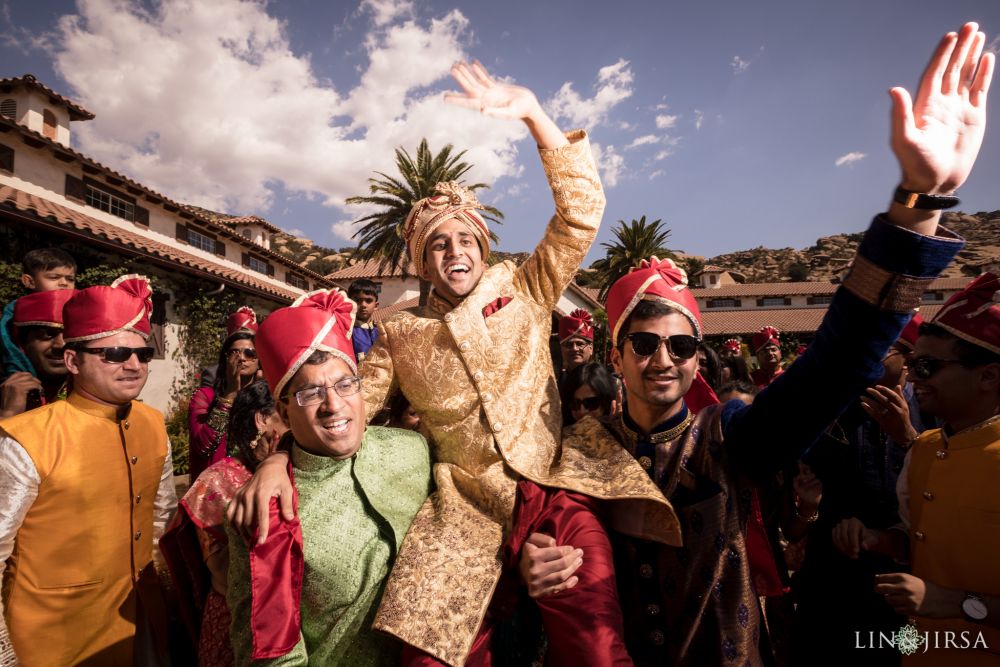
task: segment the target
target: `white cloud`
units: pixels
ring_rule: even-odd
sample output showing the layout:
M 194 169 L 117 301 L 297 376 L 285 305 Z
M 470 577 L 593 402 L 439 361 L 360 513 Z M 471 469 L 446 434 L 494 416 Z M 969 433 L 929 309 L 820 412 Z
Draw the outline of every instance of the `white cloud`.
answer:
M 594 95 L 589 98 L 582 97 L 573 87 L 573 82 L 566 82 L 544 105 L 554 117 L 567 119 L 572 126 L 592 129 L 606 119 L 608 112 L 616 105 L 632 95 L 634 76 L 627 60 L 619 59 L 616 63 L 602 68 L 598 72 L 597 81 L 594 86 Z
M 660 140 L 658 136 L 652 134 L 648 134 L 636 138 L 625 147 L 626 150 L 630 150 L 644 145 L 657 144 Z
M 359 11 L 370 11 L 375 25 L 380 27 L 391 23 L 401 17 L 412 17 L 414 8 L 413 3 L 408 0 L 361 0 Z
M 648 179 L 653 180 L 665 174 L 665 171 L 661 169 L 657 169 L 649 174 Z
M 695 109 L 694 112 L 694 124 L 696 130 L 700 130 L 704 122 L 704 113 L 700 110 Z
M 657 153 L 654 157 L 654 161 L 661 161 L 666 158 L 673 154 L 672 148 L 665 148 Z
M 839 157 L 835 161 L 835 166 L 839 167 L 847 165 L 848 166 L 865 158 L 867 154 L 860 152 L 851 152 Z
M 604 146 L 595 142 L 591 144 L 594 155 L 602 180 L 604 187 L 611 188 L 616 186 L 625 169 L 625 162 L 624 157 L 617 153 L 613 145 Z
M 306 232 L 298 228 L 294 228 L 286 230 L 288 234 L 298 237 L 306 237 Z
M 736 54 L 730 62 L 734 75 L 738 75 L 744 73 L 749 68 L 751 64 L 749 60 L 745 60 Z
M 996 55 L 1000 55 L 1000 35 L 997 35 L 989 44 L 985 47 L 984 51 L 993 53 Z
M 664 114 L 656 115 L 655 121 L 657 129 L 668 129 L 674 127 L 679 117 L 678 115 Z
M 475 165 L 468 179 L 490 183 L 519 173 L 516 143 L 528 134 L 522 123 L 504 123 L 444 103 L 439 92 L 427 90 L 447 78 L 450 65 L 464 56 L 463 44 L 470 39 L 467 18 L 457 10 L 425 23 L 410 21 L 377 27 L 367 35 L 363 46 L 367 57 L 358 85 L 345 91 L 315 77 L 308 56 L 297 56 L 292 52 L 284 24 L 266 13 L 266 4 L 235 1 L 163 0 L 148 11 L 121 0 L 79 0 L 78 15 L 60 19 L 54 68 L 73 87 L 73 96 L 98 115 L 94 121 L 78 124 L 75 139 L 82 151 L 175 199 L 223 211 L 266 213 L 274 198 L 271 188 L 281 183 L 287 196 L 315 198 L 356 220 L 361 209 L 343 207 L 345 197 L 367 193 L 367 178 L 375 171 L 394 173 L 393 150 L 401 145 L 412 153 L 423 136 L 436 151 L 448 143 L 469 151 L 464 158 Z M 403 16 L 408 2 L 370 1 L 374 22 Z M 347 239 L 355 229 L 334 222 L 338 235 Z

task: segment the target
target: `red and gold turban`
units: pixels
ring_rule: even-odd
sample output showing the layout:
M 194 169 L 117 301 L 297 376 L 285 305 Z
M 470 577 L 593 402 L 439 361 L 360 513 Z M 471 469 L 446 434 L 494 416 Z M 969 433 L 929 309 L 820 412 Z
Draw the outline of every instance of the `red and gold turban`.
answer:
M 1000 277 L 991 273 L 984 273 L 970 283 L 961 291 L 952 296 L 934 318 L 932 322 L 956 336 L 1000 355 Z
M 280 396 L 284 387 L 312 354 L 318 350 L 326 351 L 346 362 L 353 372 L 357 373 L 357 363 L 350 338 L 355 320 L 357 305 L 347 297 L 346 292 L 338 288 L 309 292 L 300 297 L 290 306 L 273 311 L 261 324 L 254 341 L 265 377 L 275 397 Z
M 594 339 L 594 330 L 592 317 L 590 313 L 582 309 L 575 309 L 567 316 L 561 318 L 559 322 L 559 339 L 560 343 L 564 342 L 570 338 L 575 337 L 581 337 L 591 341 Z
M 226 325 L 227 333 L 227 338 L 237 333 L 242 332 L 256 335 L 258 328 L 256 312 L 248 306 L 242 306 L 228 317 Z
M 905 347 L 911 350 L 915 347 L 919 332 L 920 325 L 924 323 L 924 319 L 917 313 L 915 313 L 902 332 L 896 342 L 896 343 Z
M 454 181 L 438 183 L 435 187 L 436 194 L 415 202 L 404 224 L 404 237 L 409 255 L 415 266 L 418 274 L 422 274 L 424 267 L 424 250 L 427 242 L 436 228 L 449 219 L 454 218 L 463 223 L 476 237 L 479 242 L 484 264 L 488 257 L 490 238 L 486 222 L 478 210 L 483 207 L 471 190 Z
M 687 277 L 685 272 L 670 259 L 660 260 L 654 256 L 648 260 L 644 260 L 627 274 L 614 283 L 608 294 L 606 308 L 613 341 L 617 344 L 620 327 L 639 302 L 645 300 L 655 300 L 679 312 L 689 320 L 697 337 L 702 337 L 702 330 L 699 307 L 692 293 L 687 287 Z
M 149 317 L 152 310 L 152 291 L 148 279 L 144 276 L 132 274 L 120 277 L 109 286 L 96 286 L 77 291 L 66 303 L 63 310 L 64 340 L 68 343 L 103 338 L 122 332 L 134 332 L 147 339 L 151 331 Z
M 39 326 L 63 329 L 63 308 L 67 301 L 76 294 L 76 290 L 68 289 L 30 293 L 20 298 L 15 302 L 12 323 L 15 327 L 24 327 Z
M 772 343 L 780 347 L 780 333 L 775 327 L 769 326 L 764 326 L 752 338 L 752 344 L 753 352 L 756 353 L 764 347 Z
M 723 345 L 723 349 L 738 355 L 741 353 L 741 341 L 736 338 L 731 338 L 724 341 Z

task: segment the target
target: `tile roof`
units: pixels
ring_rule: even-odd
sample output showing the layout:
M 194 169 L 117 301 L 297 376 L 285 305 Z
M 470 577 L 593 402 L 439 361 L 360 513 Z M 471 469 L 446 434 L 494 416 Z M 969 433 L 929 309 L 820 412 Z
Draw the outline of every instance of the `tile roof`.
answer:
M 49 88 L 38 81 L 34 75 L 30 74 L 26 74 L 19 77 L 0 78 L 0 87 L 8 86 L 15 87 L 22 85 L 35 88 L 46 94 L 65 105 L 70 111 L 71 120 L 89 120 L 94 119 L 95 115 L 73 101 Z
M 773 326 L 782 332 L 795 333 L 812 333 L 818 329 L 827 311 L 827 308 L 785 308 L 781 309 L 753 309 L 722 311 L 702 311 L 702 323 L 705 334 L 709 336 L 734 335 L 750 335 L 759 331 L 762 326 Z M 942 308 L 943 304 L 920 307 L 920 314 L 926 319 L 930 319 Z
M 326 280 L 351 280 L 359 278 L 394 278 L 417 277 L 416 269 L 412 262 L 408 262 L 404 273 L 398 267 L 390 271 L 380 269 L 380 260 L 369 260 L 364 262 L 359 262 L 326 275 Z
M 72 149 L 31 130 L 13 120 L 0 116 L 0 133 L 8 132 L 13 129 L 20 133 L 31 146 L 35 147 L 47 145 L 53 149 L 57 156 L 68 162 L 79 160 L 84 166 L 85 174 L 89 169 L 98 171 L 144 193 L 148 201 L 163 204 L 171 212 L 176 209 L 182 218 L 194 220 L 206 226 L 210 231 L 223 232 L 247 249 L 302 273 L 324 286 L 332 286 L 324 276 L 303 267 L 287 257 L 258 245 L 240 235 L 227 225 L 212 219 L 206 215 L 171 199 L 132 179 Z
M 389 306 L 377 309 L 375 313 L 375 318 L 384 320 L 396 313 L 419 305 L 419 296 L 413 298 L 398 302 Z
M 257 278 L 251 272 L 208 260 L 149 238 L 141 234 L 95 218 L 67 207 L 7 185 L 0 185 L 0 213 L 9 212 L 29 221 L 54 226 L 57 230 L 77 232 L 73 235 L 107 242 L 114 247 L 129 253 L 161 260 L 159 263 L 198 275 L 208 274 L 244 289 L 256 292 L 288 303 L 298 297 L 298 293 Z
M 777 282 L 775 283 L 748 283 L 732 285 L 727 285 L 717 288 L 693 288 L 691 291 L 696 298 L 708 299 L 712 298 L 807 295 L 818 294 L 833 294 L 839 285 L 829 282 Z M 958 276 L 957 278 L 938 278 L 930 284 L 929 290 L 952 289 L 960 289 L 972 279 Z

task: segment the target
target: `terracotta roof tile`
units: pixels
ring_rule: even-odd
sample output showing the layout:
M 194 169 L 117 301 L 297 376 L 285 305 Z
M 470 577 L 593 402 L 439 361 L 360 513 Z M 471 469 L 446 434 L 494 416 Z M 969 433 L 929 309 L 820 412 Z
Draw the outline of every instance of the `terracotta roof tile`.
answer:
M 231 283 L 290 302 L 299 296 L 297 292 L 277 286 L 257 278 L 250 272 L 202 258 L 107 222 L 91 217 L 72 209 L 7 185 L 0 185 L 0 210 L 12 210 L 38 220 L 54 222 L 61 226 L 68 226 L 88 236 L 101 237 L 126 250 L 137 251 L 136 254 L 148 254 L 191 269 L 196 273 L 208 273 Z
M 710 336 L 733 335 L 750 335 L 759 331 L 762 326 L 773 326 L 782 332 L 795 333 L 813 333 L 818 329 L 828 309 L 820 307 L 808 308 L 759 309 L 734 310 L 720 312 L 712 311 L 702 311 L 702 322 L 705 334 Z M 941 309 L 942 305 L 920 307 L 920 314 L 926 319 L 930 319 Z
M 90 120 L 94 118 L 94 114 L 68 98 L 56 92 L 38 81 L 34 75 L 30 74 L 26 74 L 19 77 L 0 78 L 0 86 L 10 86 L 15 87 L 21 85 L 35 88 L 66 105 L 70 111 L 72 120 Z
M 727 285 L 717 288 L 692 288 L 692 293 L 697 298 L 711 299 L 711 298 L 785 296 L 823 294 L 833 294 L 839 285 L 828 282 L 778 282 L 776 283 L 748 283 L 733 285 Z M 960 289 L 972 279 L 959 277 L 957 278 L 939 278 L 931 283 L 929 290 L 950 289 Z
M 287 257 L 258 245 L 242 237 L 226 224 L 217 221 L 202 213 L 197 212 L 188 206 L 175 201 L 79 152 L 52 140 L 10 119 L 0 116 L 0 132 L 6 132 L 13 129 L 37 142 L 47 145 L 62 154 L 70 156 L 104 173 L 146 193 L 147 197 L 182 210 L 184 214 L 206 226 L 210 231 L 224 231 L 235 241 L 250 250 L 305 274 L 325 287 L 333 286 L 324 276 L 303 267 Z
M 331 273 L 326 276 L 326 280 L 351 280 L 359 278 L 400 278 L 418 275 L 416 269 L 412 262 L 408 262 L 404 273 L 397 268 L 387 272 L 380 269 L 379 264 L 379 260 L 371 260 L 364 262 L 360 262 Z
M 376 318 L 382 320 L 386 319 L 392 315 L 406 309 L 418 306 L 419 304 L 419 297 L 414 297 L 376 310 L 375 315 Z

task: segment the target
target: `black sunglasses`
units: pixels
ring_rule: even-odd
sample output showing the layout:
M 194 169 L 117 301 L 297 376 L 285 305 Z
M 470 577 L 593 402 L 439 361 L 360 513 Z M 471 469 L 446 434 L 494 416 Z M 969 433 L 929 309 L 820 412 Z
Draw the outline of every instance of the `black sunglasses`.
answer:
M 664 337 L 648 332 L 629 333 L 626 337 L 630 342 L 635 355 L 641 357 L 649 357 L 657 352 L 662 341 L 666 343 L 668 353 L 671 357 L 679 359 L 689 359 L 695 356 L 701 340 L 694 336 L 680 334 Z
M 589 411 L 597 410 L 603 406 L 605 400 L 600 397 L 589 397 L 581 399 L 573 399 L 571 408 L 575 411 L 582 409 Z
M 910 358 L 907 363 L 908 370 L 917 378 L 921 380 L 926 380 L 934 376 L 945 364 L 962 363 L 959 359 L 942 359 L 926 356 L 920 356 L 922 357 Z
M 229 356 L 238 356 L 242 354 L 244 358 L 252 360 L 257 358 L 257 353 L 255 349 L 251 348 L 231 348 L 228 353 Z
M 101 356 L 102 360 L 109 363 L 123 363 L 129 360 L 134 353 L 140 363 L 149 363 L 154 356 L 155 350 L 153 347 L 141 347 L 135 348 L 119 346 L 112 347 L 88 347 L 78 348 L 78 351 Z

